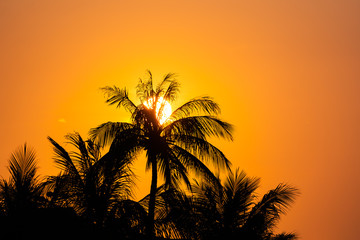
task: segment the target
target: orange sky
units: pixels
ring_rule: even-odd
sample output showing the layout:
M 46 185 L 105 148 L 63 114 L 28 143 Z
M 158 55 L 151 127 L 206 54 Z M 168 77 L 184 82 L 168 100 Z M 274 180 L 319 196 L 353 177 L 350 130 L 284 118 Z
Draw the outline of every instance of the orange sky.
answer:
M 133 88 L 148 68 L 159 78 L 169 72 L 177 72 L 182 85 L 180 103 L 198 95 L 211 95 L 222 105 L 222 118 L 234 124 L 236 128 L 234 143 L 221 142 L 221 147 L 235 166 L 243 169 L 251 176 L 262 177 L 262 192 L 282 182 L 290 183 L 301 189 L 302 194 L 281 222 L 280 230 L 297 231 L 304 240 L 317 240 L 360 239 L 359 215 L 360 149 L 360 0 L 285 1 L 281 0 L 216 1 L 210 0 L 154 1 L 32 0 L 0 1 L 0 104 L 1 108 L 0 175 L 7 177 L 6 165 L 11 152 L 26 141 L 38 151 L 40 171 L 43 175 L 57 173 L 52 161 L 52 150 L 46 139 L 48 135 L 63 143 L 65 133 L 77 131 L 85 136 L 90 128 L 106 121 L 125 121 L 129 115 L 105 104 L 99 88 L 108 85 Z M 149 175 L 143 176 L 144 165 L 136 163 L 140 181 L 145 182 Z M 148 187 L 139 183 L 138 197 L 148 192 Z

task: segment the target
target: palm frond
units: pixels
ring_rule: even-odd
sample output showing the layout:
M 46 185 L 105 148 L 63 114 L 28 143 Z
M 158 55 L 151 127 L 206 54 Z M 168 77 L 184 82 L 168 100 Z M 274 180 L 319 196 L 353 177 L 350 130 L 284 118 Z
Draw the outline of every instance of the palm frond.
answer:
M 196 222 L 194 218 L 195 216 L 192 212 L 192 203 L 190 198 L 186 196 L 186 194 L 172 187 L 169 188 L 164 184 L 157 188 L 156 196 L 155 219 L 155 228 L 156 236 L 165 238 L 178 239 L 190 239 L 190 235 L 191 236 L 195 235 L 193 231 L 189 231 L 190 227 L 194 230 L 193 228 Z M 147 209 L 150 196 L 149 194 L 138 202 L 146 209 Z
M 81 181 L 81 176 L 77 168 L 69 154 L 63 147 L 50 137 L 48 137 L 48 139 L 53 146 L 53 148 L 55 155 L 53 158 L 57 166 L 62 170 L 66 172 L 69 172 L 75 176 L 80 183 Z
M 136 105 L 129 99 L 128 94 L 128 93 L 126 89 L 127 88 L 121 89 L 115 86 L 111 87 L 107 86 L 100 89 L 105 93 L 105 94 L 107 98 L 106 102 L 110 105 L 115 105 L 115 103 L 117 108 L 118 108 L 122 106 L 131 113 L 133 113 L 136 109 Z
M 112 154 L 117 156 L 118 158 L 135 159 L 137 155 L 141 149 L 144 149 L 147 140 L 142 133 L 141 129 L 140 129 L 135 126 L 135 127 L 124 130 L 117 133 L 111 145 L 109 150 Z
M 298 239 L 298 235 L 295 233 L 279 233 L 281 234 L 277 234 L 271 237 L 270 240 L 294 240 Z
M 74 199 L 75 195 L 72 194 L 76 191 L 78 195 L 80 193 L 79 192 L 76 188 L 72 179 L 69 175 L 61 173 L 56 176 L 49 176 L 46 181 L 45 183 L 44 192 L 45 195 L 49 201 L 49 207 L 74 207 Z M 75 188 L 76 190 L 73 189 Z
M 200 176 L 206 180 L 207 181 L 215 184 L 219 183 L 217 178 L 209 168 L 195 156 L 188 151 L 178 146 L 174 145 L 172 148 L 177 157 L 182 164 L 186 167 L 192 171 L 197 175 Z
M 241 171 L 237 168 L 234 173 L 230 171 L 226 180 L 224 184 L 224 188 L 226 193 L 228 196 L 228 198 L 235 198 L 240 195 L 246 196 L 247 197 L 249 202 L 253 201 L 252 196 L 253 196 L 255 191 L 259 188 L 260 178 L 252 178 L 248 177 L 244 171 Z
M 94 168 L 99 169 L 95 171 L 97 171 L 103 178 L 101 185 L 102 185 L 103 189 L 101 190 L 109 196 L 115 196 L 119 199 L 123 199 L 127 198 L 132 195 L 132 188 L 131 188 L 134 184 L 133 177 L 134 179 L 134 174 L 130 167 L 132 163 L 132 159 L 131 156 L 121 155 L 116 154 L 110 151 L 95 163 Z
M 190 190 L 191 186 L 188 176 L 188 172 L 184 165 L 180 162 L 176 154 L 175 155 L 171 148 L 167 147 L 167 151 L 164 151 L 161 155 L 162 160 L 160 161 L 159 162 L 159 170 L 162 175 L 165 176 L 165 183 L 166 187 L 174 188 L 179 189 L 180 183 L 180 181 L 184 181 L 183 182 Z
M 220 113 L 220 109 L 219 105 L 215 102 L 214 102 L 212 98 L 206 96 L 192 99 L 173 111 L 172 116 L 171 114 L 170 119 L 175 120 L 186 117 L 190 116 L 192 114 L 207 114 L 216 116 Z
M 86 141 L 87 145 L 87 151 L 90 156 L 96 161 L 98 161 L 101 157 L 102 156 L 101 151 L 102 147 L 94 142 L 93 140 L 89 139 Z
M 274 210 L 279 213 L 284 214 L 290 205 L 294 202 L 295 198 L 299 195 L 299 192 L 297 188 L 281 183 L 274 189 L 269 191 L 268 193 L 263 196 L 262 200 L 258 203 L 256 207 L 254 207 L 255 212 L 253 213 L 258 213 L 258 212 L 267 208 Z M 270 213 L 273 211 L 269 211 Z
M 196 214 L 197 222 L 197 231 L 199 235 L 198 239 L 217 239 L 217 236 L 221 235 L 221 231 L 223 224 L 222 216 L 223 208 L 223 187 L 220 182 L 220 179 L 217 179 L 217 183 L 213 183 L 203 180 L 200 182 L 194 181 L 196 182 L 192 185 L 192 189 L 194 196 L 194 210 Z
M 41 204 L 45 204 L 42 197 L 44 188 L 44 184 L 37 173 L 36 153 L 35 153 L 34 149 L 28 147 L 26 143 L 13 152 L 9 160 L 9 164 L 8 169 L 10 173 L 10 177 L 9 181 L 3 180 L 0 185 L 0 194 L 4 202 L 3 202 L 6 213 L 10 215 L 14 213 L 20 213 L 29 209 L 38 207 Z
M 262 198 L 252 209 L 249 215 L 246 225 L 254 225 L 260 227 L 261 225 L 261 231 L 268 231 L 272 229 L 279 220 L 281 214 L 285 214 L 287 209 L 299 194 L 298 189 L 288 185 L 284 184 L 279 184 L 275 189 L 271 190 L 266 194 Z
M 223 199 L 223 187 L 219 178 L 216 178 L 216 184 L 214 184 L 205 180 L 203 180 L 199 182 L 195 180 L 193 184 L 192 185 L 192 192 L 194 196 L 196 206 L 199 211 L 199 207 L 203 208 L 210 213 L 209 209 L 211 208 L 213 210 L 218 211 L 217 207 L 221 204 L 221 199 Z
M 125 130 L 127 130 L 133 128 L 133 124 L 129 123 L 121 122 L 108 122 L 106 123 L 100 124 L 98 127 L 90 129 L 89 133 L 90 137 L 95 143 L 100 145 L 101 146 L 105 146 L 112 142 L 116 136 L 116 135 Z
M 224 225 L 233 230 L 244 224 L 253 205 L 256 197 L 255 192 L 259 186 L 260 178 L 252 178 L 248 177 L 244 171 L 239 172 L 239 169 L 236 169 L 235 173 L 229 171 L 228 176 L 223 186 L 223 194 L 224 194 L 222 206 L 223 206 L 223 217 Z
M 151 71 L 147 70 L 148 78 L 148 80 L 142 81 L 144 80 L 140 79 L 138 84 L 136 88 L 136 94 L 141 102 L 142 103 L 148 99 L 154 96 L 155 90 L 154 92 L 153 85 L 153 80 Z
M 233 140 L 232 133 L 233 129 L 232 125 L 217 118 L 212 116 L 194 116 L 190 117 L 182 118 L 172 122 L 163 129 L 164 136 L 171 135 L 177 135 L 186 134 L 200 138 L 204 139 L 211 136 L 224 138 L 228 140 Z
M 159 232 L 164 228 L 162 235 L 168 238 L 185 239 L 198 239 L 196 233 L 197 233 L 195 227 L 198 220 L 194 212 L 194 204 L 191 197 L 187 196 L 184 192 L 175 188 L 170 188 L 161 194 L 163 203 L 161 208 L 157 209 L 158 214 L 158 218 L 156 220 L 157 225 L 161 227 Z
M 12 180 L 18 184 L 22 184 L 31 183 L 35 180 L 35 177 L 37 169 L 36 158 L 36 154 L 34 150 L 30 148 L 31 149 L 28 148 L 26 143 L 25 142 L 24 146 L 18 148 L 18 150 L 13 153 L 12 154 L 9 161 L 9 165 L 8 169 L 12 178 Z
M 165 75 L 162 81 L 158 86 L 156 90 L 156 94 L 157 92 L 158 96 L 162 96 L 166 101 L 170 101 L 171 102 L 175 100 L 179 91 L 180 83 L 175 79 L 176 75 L 173 73 L 167 73 L 169 74 Z M 167 83 L 169 85 L 166 87 Z
M 78 132 L 76 132 L 71 134 L 67 134 L 65 137 L 71 145 L 73 145 L 77 150 L 78 148 L 79 152 L 72 151 L 70 154 L 76 161 L 80 166 L 80 170 L 86 169 L 90 167 L 93 163 L 93 159 L 90 157 L 90 153 L 88 151 L 87 143 L 84 141 Z
M 180 134 L 178 135 L 171 135 L 171 141 L 175 144 L 187 150 L 196 156 L 203 161 L 208 162 L 212 162 L 216 166 L 222 168 L 230 169 L 231 164 L 222 151 L 204 139 L 195 136 Z
M 68 141 L 68 143 L 69 143 L 79 150 L 82 156 L 86 158 L 88 158 L 89 157 L 85 142 L 82 138 L 78 132 L 75 132 L 70 134 L 70 133 L 65 135 L 65 137 Z
M 297 189 L 285 184 L 280 184 L 274 189 L 265 194 L 261 200 L 255 204 L 255 191 L 259 185 L 259 178 L 251 178 L 237 168 L 235 172 L 229 171 L 224 184 L 219 183 L 214 185 L 203 179 L 200 183 L 196 182 L 192 187 L 194 196 L 194 208 L 197 215 L 199 216 L 197 225 L 199 233 L 198 239 L 217 239 L 221 237 L 228 239 L 265 239 L 269 240 L 276 239 L 292 239 L 297 236 L 293 234 L 285 234 L 273 235 L 273 228 L 279 219 L 279 215 L 285 213 L 285 211 L 292 202 L 298 193 Z

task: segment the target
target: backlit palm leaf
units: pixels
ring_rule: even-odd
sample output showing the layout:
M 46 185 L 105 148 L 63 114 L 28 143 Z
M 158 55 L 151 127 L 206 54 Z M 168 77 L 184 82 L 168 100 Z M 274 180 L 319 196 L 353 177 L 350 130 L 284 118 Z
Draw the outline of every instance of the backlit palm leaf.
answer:
M 125 89 L 121 89 L 115 86 L 111 87 L 107 86 L 108 87 L 101 88 L 107 96 L 107 98 L 106 102 L 110 105 L 115 105 L 115 103 L 117 108 L 118 108 L 122 106 L 131 113 L 135 111 L 136 107 L 136 105 L 129 99 L 127 90 Z
M 175 120 L 186 117 L 190 116 L 195 113 L 196 114 L 207 114 L 216 116 L 216 115 L 220 114 L 220 106 L 209 97 L 202 97 L 200 98 L 196 98 L 192 99 L 173 111 L 172 116 L 171 114 L 170 119 Z
M 233 128 L 232 125 L 212 116 L 194 116 L 192 117 L 188 117 L 179 119 L 173 122 L 166 126 L 163 130 L 164 135 L 177 134 L 175 135 L 184 134 L 189 134 L 189 135 L 205 139 L 208 137 L 219 137 L 227 139 L 232 141 L 232 132 Z

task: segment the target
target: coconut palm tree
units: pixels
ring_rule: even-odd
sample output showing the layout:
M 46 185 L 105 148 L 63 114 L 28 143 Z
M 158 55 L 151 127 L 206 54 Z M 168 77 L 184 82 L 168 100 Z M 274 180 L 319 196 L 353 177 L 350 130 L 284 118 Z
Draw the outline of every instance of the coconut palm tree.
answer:
M 236 170 L 235 173 L 229 172 L 227 178 L 223 184 L 214 185 L 208 182 L 204 182 L 197 183 L 193 186 L 194 196 L 194 210 L 197 216 L 197 221 L 198 237 L 195 239 L 252 239 L 256 240 L 287 239 L 296 239 L 296 234 L 289 233 L 285 233 L 277 235 L 273 233 L 274 228 L 280 219 L 280 215 L 285 213 L 286 210 L 298 194 L 298 189 L 284 184 L 280 184 L 274 189 L 266 193 L 257 203 L 255 191 L 259 186 L 259 178 L 250 178 L 242 171 Z
M 2 200 L 3 209 L 8 216 L 12 216 L 20 214 L 24 214 L 29 211 L 41 207 L 45 200 L 43 196 L 44 184 L 37 172 L 36 154 L 34 150 L 28 147 L 26 143 L 20 147 L 11 155 L 8 168 L 10 175 L 10 179 L 6 180 L 2 179 L 0 183 L 0 197 Z
M 190 187 L 189 174 L 189 169 L 209 181 L 216 181 L 215 177 L 204 163 L 209 161 L 220 167 L 229 168 L 230 162 L 220 150 L 208 141 L 208 137 L 218 137 L 232 140 L 232 126 L 218 118 L 220 111 L 218 104 L 208 97 L 201 97 L 192 99 L 173 111 L 169 117 L 166 116 L 168 105 L 176 100 L 179 90 L 179 84 L 173 74 L 167 74 L 158 86 L 154 87 L 151 71 L 148 71 L 149 77 L 146 81 L 139 80 L 136 91 L 140 104 L 136 104 L 129 98 L 127 89 L 121 89 L 115 86 L 101 88 L 107 96 L 107 104 L 123 107 L 131 113 L 131 122 L 110 122 L 104 123 L 90 130 L 90 135 L 102 144 L 110 143 L 113 150 L 126 148 L 133 154 L 145 149 L 147 158 L 146 167 L 151 168 L 152 176 L 148 209 L 148 217 L 146 230 L 148 238 L 154 238 L 154 221 L 155 199 L 159 171 L 164 180 L 167 187 L 171 186 L 176 187 L 182 182 Z
M 8 171 L 9 169 L 10 176 L 9 180 L 2 179 L 0 182 L 0 198 L 1 212 L 0 217 L 2 228 L 2 237 L 6 239 L 25 239 L 26 236 L 32 236 L 33 232 L 31 223 L 34 222 L 34 215 L 39 209 L 46 205 L 46 201 L 44 197 L 44 184 L 43 179 L 37 174 L 37 161 L 35 151 L 25 143 L 25 144 L 12 153 L 9 162 Z
M 67 134 L 66 139 L 78 150 L 71 152 L 66 151 L 63 147 L 50 137 L 47 137 L 53 146 L 55 154 L 54 160 L 57 165 L 62 171 L 58 176 L 50 177 L 48 181 L 48 196 L 50 196 L 50 201 L 54 206 L 73 207 L 77 214 L 102 227 L 111 216 L 114 207 L 118 205 L 119 201 L 128 199 L 131 194 L 132 174 L 129 167 L 130 161 L 122 155 L 113 156 L 110 152 L 102 156 L 100 147 L 90 140 L 83 140 L 79 133 Z

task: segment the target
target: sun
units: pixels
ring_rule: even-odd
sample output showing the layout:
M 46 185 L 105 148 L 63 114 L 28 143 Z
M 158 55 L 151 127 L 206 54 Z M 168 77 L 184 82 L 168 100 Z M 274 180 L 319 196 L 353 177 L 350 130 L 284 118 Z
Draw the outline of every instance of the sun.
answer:
M 163 98 L 164 97 L 159 97 L 155 105 L 156 109 L 156 115 L 158 120 L 160 124 L 161 125 L 166 122 L 172 113 L 172 109 L 170 103 Z M 154 105 L 154 97 L 149 99 L 143 103 L 145 107 L 149 109 L 153 109 Z

